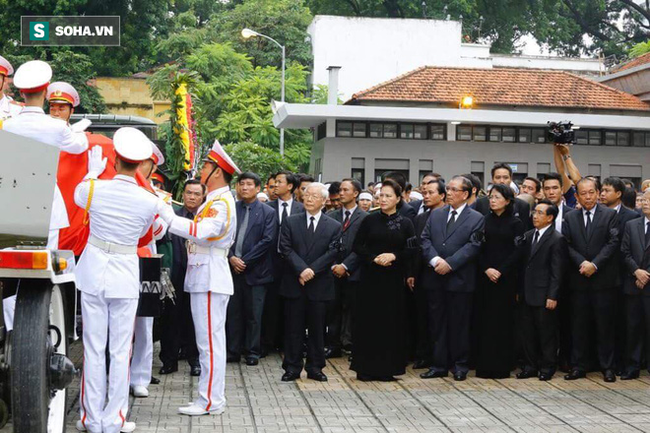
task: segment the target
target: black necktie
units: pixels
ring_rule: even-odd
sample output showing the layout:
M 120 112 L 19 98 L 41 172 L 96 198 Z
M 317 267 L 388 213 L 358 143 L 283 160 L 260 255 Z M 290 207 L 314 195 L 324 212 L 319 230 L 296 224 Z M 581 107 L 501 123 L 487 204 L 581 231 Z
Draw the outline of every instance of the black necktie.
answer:
M 448 233 L 453 226 L 456 220 L 457 211 L 456 210 L 452 210 L 451 215 L 447 223 L 447 227 L 446 228 Z
M 532 246 L 532 250 L 534 250 L 537 245 L 537 244 L 539 240 L 540 232 L 537 230 L 536 230 L 533 241 Z
M 586 232 L 588 237 L 590 234 L 591 224 L 591 220 L 590 215 L 591 217 L 591 213 L 590 211 L 586 211 L 586 215 L 587 219 L 586 224 Z
M 315 217 L 311 215 L 310 220 L 310 221 L 307 232 L 307 241 L 310 245 L 313 241 L 313 239 L 315 231 Z
M 345 218 L 343 224 L 343 230 L 347 229 L 349 225 L 350 221 L 350 212 L 351 211 L 347 210 L 345 212 Z
M 282 217 L 280 223 L 281 224 L 283 224 L 285 220 L 288 216 L 287 207 L 288 209 L 288 203 L 284 202 L 282 204 L 283 208 L 282 213 Z
M 645 242 L 645 243 L 644 247 L 648 247 L 649 244 L 650 246 L 650 223 L 649 221 L 646 225 Z

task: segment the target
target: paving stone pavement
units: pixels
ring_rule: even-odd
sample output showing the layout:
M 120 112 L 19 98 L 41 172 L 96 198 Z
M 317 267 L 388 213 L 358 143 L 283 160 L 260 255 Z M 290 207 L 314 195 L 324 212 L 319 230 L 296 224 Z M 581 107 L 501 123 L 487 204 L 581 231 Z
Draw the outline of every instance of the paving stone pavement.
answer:
M 345 432 L 374 433 L 443 433 L 505 432 L 526 433 L 609 433 L 650 432 L 650 377 L 646 373 L 638 380 L 609 384 L 602 382 L 602 374 L 590 373 L 588 379 L 571 382 L 564 381 L 558 373 L 550 383 L 529 379 L 482 380 L 471 376 L 464 382 L 454 382 L 452 378 L 423 380 L 411 369 L 395 383 L 369 383 L 357 381 L 345 358 L 330 360 L 325 370 L 330 382 L 320 383 L 303 378 L 294 383 L 281 383 L 281 359 L 279 355 L 270 355 L 253 368 L 242 364 L 227 364 L 226 380 L 227 410 L 223 415 L 193 418 L 177 415 L 177 408 L 191 401 L 198 380 L 189 376 L 189 366 L 183 362 L 175 374 L 160 377 L 162 384 L 150 386 L 150 398 L 131 400 L 130 420 L 137 423 L 137 433 L 334 433 Z M 69 389 L 68 432 L 75 432 L 75 423 L 78 418 L 79 381 L 75 381 Z M 74 343 L 71 357 L 78 366 L 81 361 L 81 343 Z M 157 357 L 159 347 L 157 343 L 154 358 L 154 376 L 161 365 Z M 9 423 L 0 433 L 12 432 Z

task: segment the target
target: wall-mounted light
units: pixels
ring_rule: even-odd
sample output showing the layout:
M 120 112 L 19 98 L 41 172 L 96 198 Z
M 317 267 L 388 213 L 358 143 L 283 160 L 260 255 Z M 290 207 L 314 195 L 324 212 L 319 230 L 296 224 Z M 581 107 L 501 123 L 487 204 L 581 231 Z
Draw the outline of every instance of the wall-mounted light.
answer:
M 461 100 L 459 106 L 459 108 L 471 109 L 473 106 L 474 100 L 472 96 L 468 95 L 465 95 Z

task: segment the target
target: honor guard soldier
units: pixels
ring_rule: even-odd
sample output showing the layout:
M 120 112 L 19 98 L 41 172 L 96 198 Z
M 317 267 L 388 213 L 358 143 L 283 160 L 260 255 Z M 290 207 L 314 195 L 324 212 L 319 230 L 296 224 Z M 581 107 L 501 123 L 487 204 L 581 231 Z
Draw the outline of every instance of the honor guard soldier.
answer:
M 20 91 L 25 101 L 25 105 L 19 115 L 5 120 L 3 124 L 3 130 L 59 147 L 61 151 L 76 154 L 86 151 L 89 144 L 85 134 L 74 134 L 64 121 L 46 115 L 43 109 L 46 93 L 52 74 L 52 68 L 45 62 L 37 60 L 27 62 L 19 67 L 15 74 L 14 84 Z M 58 231 L 69 226 L 66 208 L 60 191 L 57 185 L 55 191 L 49 230 L 48 249 L 58 249 Z
M 6 86 L 8 88 L 8 82 L 7 78 L 13 74 L 14 70 L 10 62 L 0 55 L 0 125 L 4 119 L 18 115 L 22 109 L 22 104 L 15 101 L 9 96 L 3 93 Z
M 205 161 L 201 174 L 201 182 L 207 186 L 208 193 L 205 202 L 198 210 L 194 221 L 177 216 L 170 207 L 165 209 L 166 213 L 160 215 L 169 225 L 170 233 L 188 239 L 188 262 L 185 283 L 185 291 L 191 294 L 191 307 L 201 367 L 198 389 L 198 397 L 188 406 L 179 408 L 179 413 L 192 416 L 223 413 L 226 404 L 225 395 L 226 346 L 225 335 L 225 326 L 228 301 L 233 292 L 233 282 L 228 261 L 228 252 L 235 239 L 236 221 L 235 202 L 229 187 L 233 174 L 241 172 L 216 140 Z
M 77 424 L 77 430 L 102 433 L 133 432 L 136 424 L 126 421 L 129 389 L 129 362 L 140 290 L 139 263 L 137 248 L 139 238 L 151 228 L 155 217 L 165 205 L 158 197 L 139 186 L 135 179 L 139 165 L 151 157 L 153 143 L 140 131 L 130 126 L 118 129 L 114 136 L 117 175 L 111 180 L 93 180 L 105 169 L 106 159 L 102 160 L 100 146 L 93 147 L 89 153 L 89 180 L 81 183 L 76 188 L 74 197 L 76 205 L 84 209 L 90 224 L 90 236 L 76 269 L 77 284 L 81 292 L 81 303 L 83 326 L 84 361 L 80 400 L 80 419 Z M 110 355 L 110 370 L 107 381 L 106 359 L 107 344 Z
M 130 384 L 133 395 L 140 398 L 146 398 L 149 394 L 148 387 L 150 383 L 158 383 L 158 379 L 152 378 L 153 346 L 153 317 L 137 317 L 135 324 L 135 333 L 130 375 Z M 152 149 L 152 154 L 150 158 L 140 164 L 139 171 L 145 177 L 148 182 L 152 182 L 152 178 L 158 166 L 163 164 L 165 160 L 163 154 L 154 143 L 151 143 Z M 162 239 L 167 231 L 167 224 L 160 218 L 156 215 L 152 229 L 153 235 L 151 242 L 146 246 L 152 254 L 157 254 L 156 245 L 156 241 Z M 157 193 L 159 198 L 164 199 L 164 197 Z
M 74 114 L 75 109 L 80 103 L 80 98 L 78 93 L 74 87 L 68 83 L 64 82 L 54 82 L 48 86 L 46 95 L 49 105 L 49 113 L 51 117 L 63 120 L 70 126 L 73 132 L 83 134 L 87 128 L 92 122 L 87 119 L 82 119 L 71 126 L 70 121 L 72 114 Z

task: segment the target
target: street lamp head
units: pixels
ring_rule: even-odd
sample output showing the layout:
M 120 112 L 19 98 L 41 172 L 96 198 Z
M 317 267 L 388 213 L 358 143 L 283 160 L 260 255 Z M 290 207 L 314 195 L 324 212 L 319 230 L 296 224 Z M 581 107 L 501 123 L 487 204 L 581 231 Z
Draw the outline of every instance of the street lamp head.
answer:
M 244 28 L 241 32 L 241 34 L 244 39 L 248 39 L 252 37 L 258 36 L 258 33 L 248 28 Z

